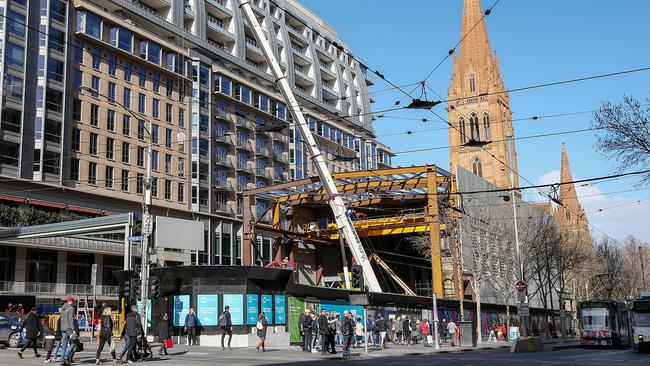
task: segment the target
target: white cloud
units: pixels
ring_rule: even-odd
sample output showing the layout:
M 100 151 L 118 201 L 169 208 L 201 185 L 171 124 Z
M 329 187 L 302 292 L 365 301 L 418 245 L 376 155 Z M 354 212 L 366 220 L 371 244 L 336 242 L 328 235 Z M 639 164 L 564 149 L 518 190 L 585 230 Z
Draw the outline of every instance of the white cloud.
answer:
M 640 203 L 630 203 L 645 198 L 634 194 L 619 195 L 609 195 L 596 185 L 576 186 L 578 197 L 590 223 L 590 229 L 594 237 L 598 238 L 604 235 L 593 227 L 595 227 L 620 242 L 627 236 L 633 234 L 643 241 L 650 237 L 650 225 L 648 225 L 648 218 L 650 211 L 650 201 L 644 201 Z M 560 170 L 552 170 L 540 176 L 537 180 L 537 184 L 549 184 L 559 182 Z M 530 200 L 541 200 L 539 194 L 531 190 L 526 197 Z M 607 208 L 624 204 L 624 206 L 608 209 Z M 605 210 L 599 212 L 600 208 Z

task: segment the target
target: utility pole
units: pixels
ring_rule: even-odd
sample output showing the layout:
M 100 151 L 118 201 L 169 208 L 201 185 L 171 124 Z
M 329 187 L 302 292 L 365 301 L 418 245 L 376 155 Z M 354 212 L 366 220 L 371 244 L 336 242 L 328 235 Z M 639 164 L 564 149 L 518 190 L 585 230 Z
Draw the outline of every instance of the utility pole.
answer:
M 346 214 L 346 207 L 340 195 L 322 154 L 316 143 L 313 135 L 296 99 L 292 89 L 274 54 L 269 41 L 266 37 L 253 11 L 249 0 L 241 0 L 239 6 L 252 29 L 256 39 L 259 44 L 274 76 L 276 84 L 284 98 L 294 120 L 294 126 L 301 132 L 324 188 L 329 197 L 328 202 L 332 210 L 338 229 L 341 229 L 350 249 L 358 264 L 362 266 L 366 284 L 371 292 L 382 292 L 381 288 L 358 235 L 354 228 L 351 220 Z
M 346 290 L 351 288 L 350 283 L 350 277 L 348 269 L 347 261 L 344 243 L 343 235 L 341 230 L 340 229 L 338 230 L 339 236 L 339 240 L 342 259 L 343 265 L 343 269 L 345 286 Z
M 511 167 L 510 170 L 510 177 L 512 189 L 511 196 L 513 211 L 514 229 L 516 253 L 518 270 L 518 281 L 524 281 L 524 277 L 523 262 L 521 252 L 518 229 L 517 214 L 517 207 L 515 191 L 515 180 L 513 167 Z M 512 165 L 514 161 L 513 144 L 513 134 L 507 134 L 506 138 L 508 142 L 507 145 L 509 160 L 510 164 Z M 518 291 L 517 299 L 518 303 L 518 309 L 522 308 L 521 304 L 528 304 L 527 297 L 523 292 Z M 527 316 L 525 317 L 520 314 L 521 320 L 522 332 L 524 336 L 527 336 L 528 331 L 527 326 L 528 322 Z
M 142 243 L 141 266 L 141 322 L 143 326 L 144 334 L 146 338 L 148 325 L 147 323 L 148 305 L 148 283 L 150 267 L 149 264 L 149 240 L 152 229 L 152 220 L 150 212 L 150 208 L 152 199 L 152 155 L 153 141 L 151 133 L 152 131 L 152 120 L 148 119 L 146 131 L 148 135 L 146 169 L 144 187 L 145 185 L 145 193 L 143 199 L 143 211 L 141 229 L 143 238 Z M 139 119 L 137 123 L 143 123 Z
M 641 246 L 639 246 L 639 254 L 640 258 L 642 275 L 643 287 L 644 291 L 646 291 L 647 290 L 646 283 L 644 267 L 643 251 L 643 247 Z

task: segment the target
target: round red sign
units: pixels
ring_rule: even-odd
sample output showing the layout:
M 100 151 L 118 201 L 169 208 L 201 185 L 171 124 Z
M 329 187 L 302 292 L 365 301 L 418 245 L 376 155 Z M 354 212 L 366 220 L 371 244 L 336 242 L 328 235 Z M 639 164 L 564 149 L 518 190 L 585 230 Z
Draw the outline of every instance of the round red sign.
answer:
M 521 292 L 525 291 L 526 287 L 526 283 L 523 281 L 517 281 L 515 284 L 517 291 Z

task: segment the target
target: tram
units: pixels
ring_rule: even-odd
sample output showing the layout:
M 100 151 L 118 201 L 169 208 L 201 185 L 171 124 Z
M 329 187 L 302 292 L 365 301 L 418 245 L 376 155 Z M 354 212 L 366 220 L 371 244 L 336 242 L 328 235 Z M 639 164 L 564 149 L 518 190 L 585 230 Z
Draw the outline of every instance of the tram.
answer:
M 580 329 L 580 337 L 581 345 L 585 346 L 608 347 L 630 347 L 630 339 L 628 313 L 626 307 L 622 302 L 614 301 L 586 301 L 579 304 L 578 309 L 578 317 Z
M 640 297 L 630 302 L 629 306 L 632 340 L 632 344 L 635 350 L 639 351 L 644 350 L 650 350 L 650 292 L 642 292 Z

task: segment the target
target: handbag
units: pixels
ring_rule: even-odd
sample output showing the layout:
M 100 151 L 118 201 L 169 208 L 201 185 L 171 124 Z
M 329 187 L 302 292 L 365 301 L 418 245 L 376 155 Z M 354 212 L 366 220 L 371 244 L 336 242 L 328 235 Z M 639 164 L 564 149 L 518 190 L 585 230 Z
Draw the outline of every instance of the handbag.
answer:
M 430 335 L 425 336 L 427 337 L 427 343 L 432 344 L 434 343 L 434 340 L 432 336 Z
M 173 344 L 172 339 L 165 339 L 163 342 L 163 344 L 164 348 L 169 349 L 173 348 Z

